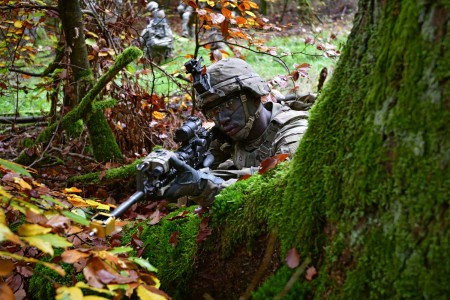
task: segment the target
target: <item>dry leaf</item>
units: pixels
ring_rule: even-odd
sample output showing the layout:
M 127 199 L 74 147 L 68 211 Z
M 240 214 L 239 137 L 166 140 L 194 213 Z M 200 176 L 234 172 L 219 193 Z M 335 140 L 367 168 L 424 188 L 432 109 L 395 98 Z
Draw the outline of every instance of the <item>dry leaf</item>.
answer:
M 286 262 L 289 268 L 293 269 L 297 267 L 300 263 L 300 256 L 296 248 L 291 248 L 293 249 L 288 250 L 286 254 Z

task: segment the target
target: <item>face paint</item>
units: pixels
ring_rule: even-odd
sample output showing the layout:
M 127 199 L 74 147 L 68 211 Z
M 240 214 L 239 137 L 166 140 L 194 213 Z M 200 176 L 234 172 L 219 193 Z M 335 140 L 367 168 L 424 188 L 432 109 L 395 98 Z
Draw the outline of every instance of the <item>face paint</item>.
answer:
M 245 111 L 242 105 L 239 95 L 234 95 L 218 105 L 204 111 L 207 118 L 212 119 L 223 131 L 226 134 L 233 138 L 237 132 L 238 132 L 246 125 L 246 120 Z

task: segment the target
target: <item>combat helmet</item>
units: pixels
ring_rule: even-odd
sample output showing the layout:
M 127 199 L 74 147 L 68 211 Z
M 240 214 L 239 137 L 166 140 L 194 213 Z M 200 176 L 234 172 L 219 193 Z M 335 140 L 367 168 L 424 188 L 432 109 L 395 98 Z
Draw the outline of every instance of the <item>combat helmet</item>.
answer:
M 205 111 L 226 101 L 228 95 L 239 93 L 242 105 L 244 109 L 246 121 L 246 125 L 236 137 L 238 139 L 245 139 L 248 135 L 253 123 L 259 116 L 262 107 L 261 104 L 255 112 L 250 112 L 247 104 L 246 93 L 250 93 L 259 99 L 262 96 L 269 94 L 270 90 L 268 85 L 254 70 L 248 63 L 241 59 L 237 58 L 229 58 L 218 61 L 207 68 L 205 74 L 198 78 L 200 82 L 194 82 L 197 94 L 197 105 L 200 110 Z
M 150 12 L 151 13 L 158 9 L 159 6 L 157 2 L 153 1 L 149 2 L 146 6 L 146 10 Z
M 226 100 L 225 96 L 229 95 L 236 92 L 245 90 L 249 91 L 254 95 L 259 97 L 268 94 L 270 91 L 268 84 L 261 79 L 261 78 L 248 63 L 241 59 L 237 58 L 227 58 L 219 61 L 206 68 L 210 83 L 210 89 L 204 92 L 198 94 L 198 107 L 202 109 L 219 104 Z

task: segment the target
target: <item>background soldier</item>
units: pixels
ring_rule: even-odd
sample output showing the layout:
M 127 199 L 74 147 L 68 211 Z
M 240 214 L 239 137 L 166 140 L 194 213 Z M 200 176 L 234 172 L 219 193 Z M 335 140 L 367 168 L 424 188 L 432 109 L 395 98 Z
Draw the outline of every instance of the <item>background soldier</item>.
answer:
M 276 103 L 276 99 L 270 92 L 270 88 L 252 68 L 249 64 L 239 58 L 231 58 L 216 62 L 207 68 L 206 74 L 201 75 L 201 79 L 208 88 L 197 90 L 197 103 L 202 112 L 207 118 L 215 123 L 215 128 L 219 133 L 219 138 L 211 143 L 211 152 L 215 157 L 214 171 L 208 170 L 197 171 L 179 160 L 175 166 L 181 172 L 165 193 L 164 197 L 170 199 L 176 199 L 182 196 L 189 196 L 202 207 L 211 205 L 216 194 L 224 187 L 235 182 L 238 177 L 247 174 L 254 174 L 263 160 L 274 155 L 285 153 L 292 156 L 295 152 L 301 139 L 307 128 L 308 112 L 292 110 L 287 106 Z
M 180 17 L 182 20 L 182 31 L 181 36 L 184 37 L 194 37 L 194 29 L 193 25 L 194 23 L 194 19 L 193 8 L 186 4 L 182 1 L 180 1 L 180 3 L 177 7 L 177 12 L 179 13 Z
M 152 59 L 157 63 L 159 63 L 172 56 L 173 46 L 173 36 L 172 31 L 165 15 L 164 10 L 159 8 L 159 6 L 156 2 L 152 1 L 146 6 L 146 10 L 152 15 L 147 26 L 142 32 L 139 39 L 144 49 L 144 53 L 147 58 Z

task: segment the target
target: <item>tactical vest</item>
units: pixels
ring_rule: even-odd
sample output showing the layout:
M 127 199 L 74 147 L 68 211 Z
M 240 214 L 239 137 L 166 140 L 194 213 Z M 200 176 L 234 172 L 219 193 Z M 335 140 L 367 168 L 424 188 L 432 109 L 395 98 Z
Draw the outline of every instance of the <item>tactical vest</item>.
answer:
M 308 111 L 299 111 L 293 110 L 286 106 L 278 104 L 273 104 L 271 121 L 264 134 L 256 141 L 252 143 L 247 142 L 243 143 L 241 142 L 235 144 L 234 154 L 232 158 L 235 166 L 239 169 L 255 166 L 259 166 L 262 161 L 267 158 L 275 155 L 279 153 L 285 153 L 294 154 L 299 142 L 307 128 Z

